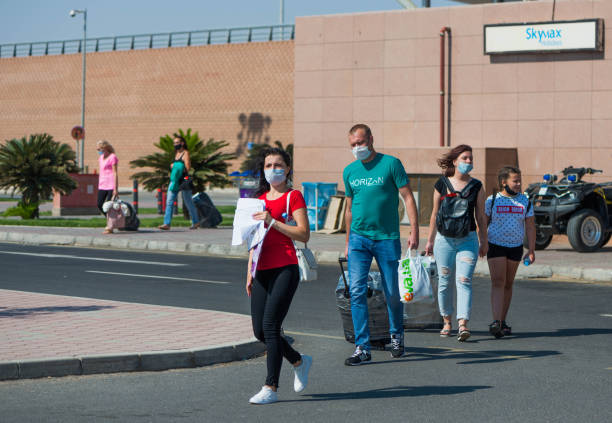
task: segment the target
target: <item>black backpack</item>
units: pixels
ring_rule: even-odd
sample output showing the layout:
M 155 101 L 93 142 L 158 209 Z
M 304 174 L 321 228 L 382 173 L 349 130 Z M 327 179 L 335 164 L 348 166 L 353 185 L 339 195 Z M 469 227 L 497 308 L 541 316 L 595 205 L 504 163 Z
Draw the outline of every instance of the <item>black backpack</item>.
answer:
M 471 220 L 469 203 L 478 192 L 481 185 L 480 181 L 473 179 L 465 186 L 461 192 L 456 192 L 447 177 L 441 177 L 446 186 L 448 193 L 443 196 L 436 218 L 436 224 L 438 232 L 444 236 L 452 238 L 463 238 L 469 234 Z M 477 186 L 478 190 L 474 190 Z

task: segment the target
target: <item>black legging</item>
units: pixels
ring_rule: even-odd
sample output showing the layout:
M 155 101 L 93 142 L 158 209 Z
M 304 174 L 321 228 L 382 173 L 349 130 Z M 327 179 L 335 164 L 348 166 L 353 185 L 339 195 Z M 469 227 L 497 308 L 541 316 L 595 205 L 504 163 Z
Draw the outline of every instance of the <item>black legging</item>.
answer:
M 265 270 L 258 270 L 252 286 L 251 301 L 251 310 L 253 329 L 255 337 L 266 344 L 267 354 L 267 372 L 266 385 L 278 387 L 278 383 L 282 364 L 283 357 L 293 364 L 299 361 L 301 357 L 280 334 L 281 325 L 289 309 L 291 302 L 299 283 L 299 265 L 289 265 L 283 267 Z
M 98 194 L 97 205 L 99 210 L 105 215 L 106 215 L 103 210 L 102 208 L 103 204 L 107 201 L 108 201 L 112 200 L 113 190 L 98 190 Z

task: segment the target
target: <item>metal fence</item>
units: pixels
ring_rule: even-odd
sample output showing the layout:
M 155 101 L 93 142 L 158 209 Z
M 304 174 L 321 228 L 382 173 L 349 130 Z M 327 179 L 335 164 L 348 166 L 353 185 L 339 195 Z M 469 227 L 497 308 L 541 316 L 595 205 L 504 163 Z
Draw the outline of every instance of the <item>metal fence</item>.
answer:
M 295 25 L 277 25 L 268 26 L 190 31 L 165 33 L 130 35 L 87 39 L 86 46 L 86 52 L 97 52 L 193 46 L 218 44 L 294 40 Z M 81 53 L 83 46 L 83 39 L 76 40 L 47 41 L 0 45 L 0 58 L 70 54 Z

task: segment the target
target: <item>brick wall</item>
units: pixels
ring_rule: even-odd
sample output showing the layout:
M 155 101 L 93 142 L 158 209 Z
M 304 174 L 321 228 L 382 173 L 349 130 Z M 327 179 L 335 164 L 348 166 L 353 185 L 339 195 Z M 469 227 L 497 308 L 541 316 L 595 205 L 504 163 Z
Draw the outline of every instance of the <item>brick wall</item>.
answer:
M 284 144 L 293 142 L 293 41 L 270 42 L 94 53 L 87 54 L 86 129 L 85 164 L 91 171 L 97 166 L 96 141 L 105 138 L 115 147 L 119 160 L 120 187 L 132 186 L 128 176 L 136 171 L 128 166 L 129 161 L 154 151 L 153 145 L 162 136 L 180 128 L 197 130 L 202 138 L 224 139 L 229 142 L 228 152 L 244 153 L 247 141 L 262 142 L 279 140 Z M 70 129 L 81 122 L 81 54 L 0 59 L 0 141 L 39 132 L 49 132 L 57 140 L 75 145 L 70 136 Z

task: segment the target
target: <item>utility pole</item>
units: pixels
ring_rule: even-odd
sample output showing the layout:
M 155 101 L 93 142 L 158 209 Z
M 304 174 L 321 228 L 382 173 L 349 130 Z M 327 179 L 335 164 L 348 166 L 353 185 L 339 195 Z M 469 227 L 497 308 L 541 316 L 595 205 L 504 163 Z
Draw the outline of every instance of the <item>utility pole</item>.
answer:
M 81 126 L 83 129 L 83 135 L 80 141 L 79 164 L 82 174 L 85 170 L 84 159 L 85 117 L 85 104 L 86 82 L 86 46 L 87 38 L 86 34 L 87 26 L 87 9 L 82 10 L 70 10 L 70 16 L 74 17 L 78 14 L 83 14 L 84 21 L 83 22 L 83 40 L 81 48 L 82 54 L 82 76 L 81 121 Z

